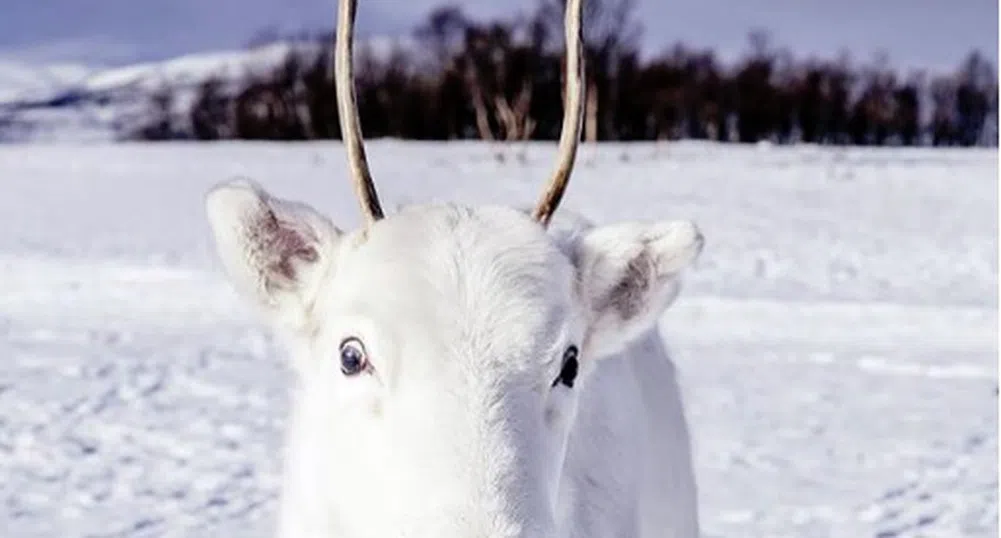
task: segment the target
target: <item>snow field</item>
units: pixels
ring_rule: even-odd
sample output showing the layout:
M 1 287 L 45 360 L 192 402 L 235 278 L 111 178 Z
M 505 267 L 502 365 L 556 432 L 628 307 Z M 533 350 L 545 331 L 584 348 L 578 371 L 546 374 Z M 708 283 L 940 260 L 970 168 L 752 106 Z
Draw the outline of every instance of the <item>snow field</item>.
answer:
M 708 246 L 663 325 L 681 374 L 694 438 L 705 534 L 711 537 L 985 537 L 997 535 L 997 150 L 889 150 L 746 147 L 686 143 L 584 146 L 564 204 L 601 222 L 630 218 L 694 218 L 703 227 Z M 0 503 L 0 537 L 269 536 L 273 520 L 289 374 L 277 344 L 226 285 L 213 256 L 201 196 L 214 182 L 240 175 L 251 176 L 279 195 L 311 202 L 345 228 L 360 223 L 340 147 L 335 144 L 0 145 Z M 551 167 L 556 147 L 546 144 L 504 147 L 477 143 L 431 144 L 379 141 L 370 143 L 369 156 L 381 195 L 388 206 L 434 200 L 527 205 L 534 202 Z

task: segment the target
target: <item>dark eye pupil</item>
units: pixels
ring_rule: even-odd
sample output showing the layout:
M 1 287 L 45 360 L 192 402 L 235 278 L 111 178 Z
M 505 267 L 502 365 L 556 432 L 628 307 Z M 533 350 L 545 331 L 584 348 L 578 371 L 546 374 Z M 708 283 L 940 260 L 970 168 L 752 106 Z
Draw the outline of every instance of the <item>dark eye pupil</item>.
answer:
M 579 352 L 576 346 L 570 346 L 564 353 L 562 368 L 558 378 L 553 382 L 553 386 L 559 383 L 571 388 L 573 387 L 578 371 L 579 366 L 577 357 Z
M 365 366 L 365 359 L 363 351 L 358 346 L 360 344 L 350 343 L 346 343 L 341 347 L 340 354 L 341 370 L 346 375 L 354 375 L 362 371 Z

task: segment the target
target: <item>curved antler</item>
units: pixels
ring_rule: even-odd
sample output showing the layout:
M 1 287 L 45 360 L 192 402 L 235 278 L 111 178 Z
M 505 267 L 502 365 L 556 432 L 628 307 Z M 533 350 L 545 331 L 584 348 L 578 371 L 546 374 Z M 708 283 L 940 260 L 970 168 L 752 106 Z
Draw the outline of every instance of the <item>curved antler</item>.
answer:
M 570 178 L 579 142 L 583 112 L 584 74 L 582 26 L 582 0 L 567 0 L 565 10 L 566 67 L 565 76 L 564 116 L 559 144 L 557 166 L 552 175 L 547 188 L 543 193 L 533 214 L 534 218 L 546 227 L 559 204 Z
M 354 23 L 357 4 L 357 0 L 340 0 L 336 36 L 335 65 L 334 64 L 336 93 L 342 137 L 346 150 L 353 183 L 367 226 L 384 217 L 377 193 L 368 165 L 358 115 L 354 85 L 353 62 L 353 41 Z

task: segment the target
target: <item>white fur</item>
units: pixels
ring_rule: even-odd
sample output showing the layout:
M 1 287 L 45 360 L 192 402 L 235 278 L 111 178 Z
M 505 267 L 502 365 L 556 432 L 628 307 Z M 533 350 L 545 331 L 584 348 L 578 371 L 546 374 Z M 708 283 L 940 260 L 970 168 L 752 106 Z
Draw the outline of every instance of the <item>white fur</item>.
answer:
M 674 369 L 654 325 L 678 294 L 680 272 L 698 256 L 704 240 L 692 222 L 626 223 L 594 228 L 582 219 L 557 217 L 548 232 L 523 212 L 508 208 L 437 205 L 406 208 L 364 230 L 343 232 L 307 206 L 275 199 L 249 181 L 236 181 L 214 188 L 207 197 L 208 214 L 222 264 L 234 285 L 287 339 L 298 377 L 289 429 L 279 530 L 280 538 L 516 538 L 697 537 L 698 519 L 689 437 Z M 346 377 L 340 370 L 339 345 L 348 336 L 362 340 L 372 368 L 368 373 Z M 557 382 L 565 349 L 572 344 L 580 347 L 580 373 L 572 388 Z

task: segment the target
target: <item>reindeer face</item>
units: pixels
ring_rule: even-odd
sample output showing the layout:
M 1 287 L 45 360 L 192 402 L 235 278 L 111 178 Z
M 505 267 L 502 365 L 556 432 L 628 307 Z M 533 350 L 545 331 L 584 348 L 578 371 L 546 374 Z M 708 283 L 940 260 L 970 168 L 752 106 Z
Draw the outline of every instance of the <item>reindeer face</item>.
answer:
M 498 537 L 550 536 L 556 524 L 554 509 L 567 438 L 574 421 L 577 397 L 598 361 L 653 324 L 677 293 L 677 273 L 699 253 L 702 238 L 690 223 L 630 224 L 551 234 L 521 211 L 497 207 L 470 209 L 442 205 L 407 209 L 358 232 L 343 233 L 310 208 L 273 198 L 251 183 L 239 182 L 218 187 L 208 196 L 208 213 L 222 262 L 235 287 L 262 311 L 290 341 L 301 386 L 295 396 L 292 438 L 304 496 L 322 501 L 324 513 L 350 536 L 465 536 Z
M 678 292 L 678 273 L 701 252 L 702 236 L 691 222 L 627 223 L 590 229 L 546 230 L 570 176 L 580 131 L 582 85 L 581 0 L 566 2 L 566 107 L 557 168 L 533 214 L 497 207 L 425 206 L 384 217 L 367 167 L 355 105 L 351 68 L 355 0 L 339 0 L 335 72 L 341 129 L 353 178 L 366 218 L 366 228 L 346 234 L 308 206 L 275 199 L 250 182 L 238 181 L 214 188 L 207 197 L 208 215 L 223 265 L 236 289 L 265 313 L 272 325 L 288 336 L 300 381 L 294 400 L 288 461 L 283 536 L 307 537 L 504 538 L 550 538 L 566 532 L 556 508 L 569 434 L 575 423 L 577 400 L 601 359 L 611 357 L 629 340 L 651 328 Z

